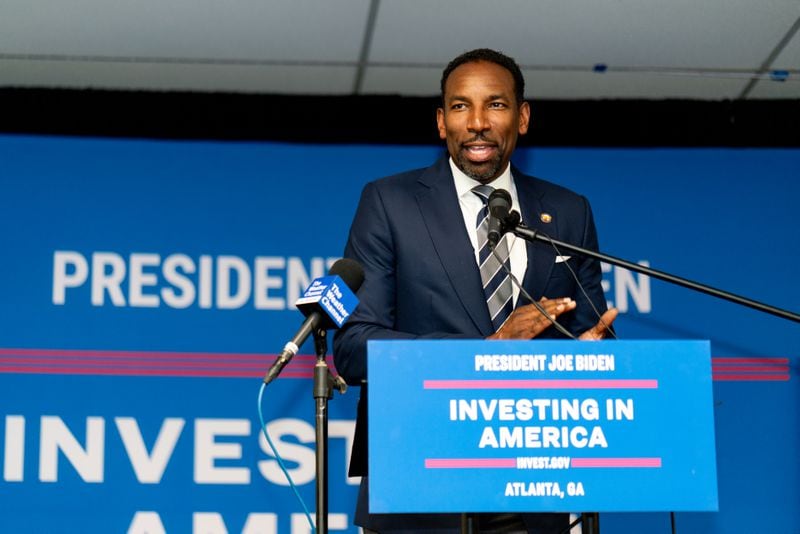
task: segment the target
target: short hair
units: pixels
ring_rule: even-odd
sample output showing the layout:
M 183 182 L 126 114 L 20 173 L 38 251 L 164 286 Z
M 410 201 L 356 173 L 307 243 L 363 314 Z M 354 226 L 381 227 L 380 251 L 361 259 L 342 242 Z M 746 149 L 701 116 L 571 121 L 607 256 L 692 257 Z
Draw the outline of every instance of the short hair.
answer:
M 447 65 L 443 71 L 441 81 L 441 97 L 443 105 L 444 103 L 446 82 L 452 72 L 461 65 L 468 63 L 482 61 L 490 62 L 498 65 L 510 72 L 514 81 L 514 93 L 518 105 L 522 104 L 524 100 L 524 89 L 525 83 L 523 75 L 520 68 L 514 59 L 506 55 L 501 52 L 486 48 L 479 48 L 464 53 L 455 58 Z

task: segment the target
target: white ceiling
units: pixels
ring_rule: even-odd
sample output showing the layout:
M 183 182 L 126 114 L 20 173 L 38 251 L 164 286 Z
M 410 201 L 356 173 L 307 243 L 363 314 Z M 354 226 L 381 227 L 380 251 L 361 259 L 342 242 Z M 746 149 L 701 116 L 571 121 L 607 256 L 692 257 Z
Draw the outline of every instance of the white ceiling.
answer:
M 530 98 L 582 99 L 591 98 L 687 98 L 711 100 L 733 98 L 800 98 L 800 0 L 451 0 L 0 0 L 0 86 L 220 91 L 301 94 L 376 94 L 437 95 L 440 71 L 451 58 L 468 49 L 487 46 L 512 54 L 524 68 Z M 606 72 L 595 72 L 595 65 L 606 65 Z

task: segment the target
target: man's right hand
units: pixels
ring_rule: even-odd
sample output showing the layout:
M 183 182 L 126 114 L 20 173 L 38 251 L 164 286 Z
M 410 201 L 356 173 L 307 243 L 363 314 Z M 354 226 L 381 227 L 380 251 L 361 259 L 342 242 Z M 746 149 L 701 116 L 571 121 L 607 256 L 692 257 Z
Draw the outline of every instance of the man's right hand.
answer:
M 544 316 L 532 303 L 515 309 L 499 330 L 486 339 L 532 339 L 552 325 L 549 319 Z M 551 317 L 556 318 L 563 313 L 574 309 L 577 303 L 570 298 L 563 298 L 549 299 L 543 298 L 538 302 Z

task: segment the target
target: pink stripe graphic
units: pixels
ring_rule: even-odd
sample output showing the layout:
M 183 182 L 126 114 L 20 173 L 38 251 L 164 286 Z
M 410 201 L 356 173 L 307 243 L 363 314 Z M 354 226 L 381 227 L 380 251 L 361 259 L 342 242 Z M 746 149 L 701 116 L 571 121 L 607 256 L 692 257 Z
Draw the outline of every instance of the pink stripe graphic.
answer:
M 752 357 L 732 357 L 728 358 L 718 357 L 712 357 L 712 365 L 743 364 L 767 364 L 788 365 L 789 361 L 789 358 L 773 357 L 756 358 Z
M 123 376 L 153 376 L 176 377 L 249 377 L 263 376 L 264 372 L 223 371 L 225 370 L 215 371 L 172 369 L 150 369 L 142 368 L 130 369 L 83 367 L 72 367 L 56 368 L 49 366 L 32 366 L 18 367 L 0 366 L 0 373 L 37 374 L 80 375 Z
M 789 373 L 785 374 L 734 374 L 714 373 L 711 378 L 715 381 L 790 381 Z
M 661 458 L 572 458 L 570 465 L 573 468 L 659 468 L 663 465 Z
M 722 358 L 712 358 L 712 380 L 717 381 L 789 381 L 791 370 L 789 366 L 789 358 L 775 357 L 768 358 L 750 357 L 738 357 Z
M 782 373 L 789 373 L 789 367 L 777 365 L 769 366 L 743 365 L 720 365 L 718 366 L 712 366 L 712 372 L 746 372 L 759 373 L 763 372 Z
M 516 460 L 512 458 L 486 459 L 472 459 L 467 458 L 463 459 L 425 459 L 425 467 L 429 469 L 438 468 L 516 468 Z
M 271 354 L 144 351 L 123 351 L 56 349 L 24 349 L 0 348 L 0 373 L 121 376 L 210 377 L 254 378 L 262 376 L 278 356 Z M 316 355 L 297 355 L 282 373 L 282 377 L 304 379 L 312 378 Z
M 267 364 L 271 365 L 272 361 L 266 360 L 259 362 L 230 362 L 222 360 L 212 361 L 178 361 L 162 360 L 120 359 L 110 360 L 75 358 L 18 358 L 0 357 L 0 364 L 10 364 L 27 365 L 34 364 L 59 366 L 60 365 L 90 365 L 120 367 L 161 367 L 184 368 L 233 368 L 258 370 Z M 313 364 L 292 365 L 293 362 L 288 365 L 292 367 L 313 369 Z
M 276 359 L 278 354 L 256 353 L 226 353 L 192 352 L 150 351 L 97 350 L 85 349 L 34 349 L 0 348 L 0 356 L 63 357 L 100 358 L 115 358 L 164 359 L 175 359 L 210 360 L 214 361 L 223 360 L 227 361 L 234 360 L 246 360 L 262 362 L 266 359 Z M 316 356 L 298 354 L 292 361 L 305 360 L 307 364 L 316 360 Z
M 215 370 L 167 369 L 153 369 L 143 368 L 129 369 L 86 367 L 72 367 L 56 368 L 49 366 L 28 366 L 12 367 L 0 365 L 0 373 L 31 374 L 82 375 L 115 376 L 152 376 L 175 377 L 241 378 L 260 378 L 264 376 L 266 369 L 257 371 Z M 312 371 L 293 372 L 287 368 L 280 376 L 288 378 L 310 379 L 313 375 Z
M 658 381 L 654 379 L 628 379 L 586 380 L 557 379 L 549 380 L 502 380 L 490 379 L 488 380 L 425 380 L 423 384 L 424 389 L 549 389 L 658 389 Z

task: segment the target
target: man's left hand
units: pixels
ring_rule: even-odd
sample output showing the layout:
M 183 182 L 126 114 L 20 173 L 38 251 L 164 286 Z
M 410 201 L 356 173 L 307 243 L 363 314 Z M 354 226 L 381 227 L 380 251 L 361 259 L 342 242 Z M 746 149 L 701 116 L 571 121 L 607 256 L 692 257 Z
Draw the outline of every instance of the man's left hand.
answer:
M 615 308 L 611 308 L 604 313 L 597 324 L 579 336 L 579 340 L 591 341 L 604 339 L 609 335 L 610 327 L 618 315 L 618 310 Z

